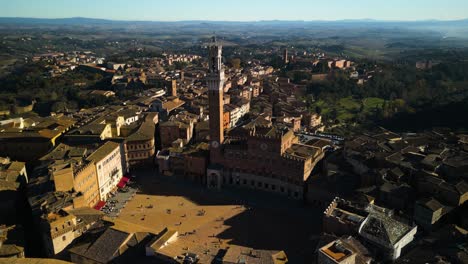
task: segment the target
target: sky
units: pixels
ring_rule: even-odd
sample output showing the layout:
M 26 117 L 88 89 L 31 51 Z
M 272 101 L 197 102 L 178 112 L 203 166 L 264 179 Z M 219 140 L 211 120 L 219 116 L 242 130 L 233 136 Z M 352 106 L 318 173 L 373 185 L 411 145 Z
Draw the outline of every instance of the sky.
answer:
M 331 20 L 354 19 L 403 20 L 424 20 L 428 19 L 451 20 L 468 18 L 468 0 L 216 0 L 79 0 L 0 0 L 0 17 L 64 18 L 73 17 L 101 18 L 105 19 L 122 20 L 178 21 L 183 20 L 250 21 L 267 20 Z

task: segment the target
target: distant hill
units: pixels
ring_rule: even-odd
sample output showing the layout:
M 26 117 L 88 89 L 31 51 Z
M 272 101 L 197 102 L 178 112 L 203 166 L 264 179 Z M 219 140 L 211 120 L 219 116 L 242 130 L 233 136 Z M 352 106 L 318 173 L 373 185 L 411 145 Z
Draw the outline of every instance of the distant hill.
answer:
M 11 17 L 0 17 L 0 23 L 9 24 L 43 24 L 66 25 L 78 25 L 83 24 L 81 25 L 90 24 L 109 24 L 119 22 L 117 21 L 102 19 L 97 19 L 77 17 L 71 18 L 50 19 L 38 18 L 33 18 Z
M 182 24 L 207 24 L 230 25 L 286 25 L 290 26 L 319 25 L 356 25 L 358 24 L 372 26 L 372 25 L 387 26 L 468 26 L 468 19 L 458 20 L 431 20 L 409 21 L 392 21 L 368 19 L 359 19 L 355 20 L 351 19 L 341 20 L 329 20 L 331 21 L 317 20 L 306 21 L 300 20 L 272 20 L 250 21 L 218 21 L 200 20 L 178 21 L 171 22 L 161 21 L 138 21 L 116 20 L 89 18 L 80 17 L 64 18 L 51 19 L 43 18 L 6 17 L 5 17 L 0 17 L 0 23 L 5 24 L 42 24 L 65 25 L 78 25 L 101 24 L 175 24 L 173 25 Z
M 434 46 L 433 42 L 439 46 L 462 47 L 468 47 L 468 19 L 447 21 L 434 20 L 416 21 L 385 21 L 368 19 L 327 21 L 275 20 L 247 21 L 216 21 L 200 20 L 178 21 L 131 21 L 102 19 L 78 17 L 52 19 L 12 17 L 0 17 L 0 30 L 14 34 L 23 30 L 29 34 L 33 33 L 38 29 L 51 31 L 83 34 L 83 32 L 99 34 L 103 36 L 107 34 L 111 35 L 128 36 L 132 34 L 141 34 L 145 36 L 161 36 L 161 40 L 166 36 L 191 39 L 191 45 L 199 38 L 204 38 L 216 32 L 219 36 L 229 37 L 231 41 L 243 43 L 247 40 L 251 43 L 263 43 L 271 41 L 275 38 L 282 38 L 299 40 L 304 37 L 309 37 L 321 39 L 329 38 L 327 45 L 343 44 L 343 39 L 352 40 L 354 44 L 360 47 L 368 47 L 377 50 L 380 42 L 391 45 L 396 48 L 411 48 L 416 45 Z M 366 46 L 361 42 L 366 42 L 371 45 Z M 410 38 L 414 43 L 408 43 Z M 304 45 L 310 45 L 303 41 Z

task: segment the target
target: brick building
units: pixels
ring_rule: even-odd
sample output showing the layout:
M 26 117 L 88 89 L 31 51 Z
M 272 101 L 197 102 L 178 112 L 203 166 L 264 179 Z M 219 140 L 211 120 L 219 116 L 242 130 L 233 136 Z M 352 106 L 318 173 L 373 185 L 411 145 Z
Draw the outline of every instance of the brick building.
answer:
M 129 166 L 139 165 L 140 164 L 151 163 L 155 155 L 155 126 L 158 121 L 158 115 L 155 113 L 148 113 L 139 127 L 136 131 L 126 138 L 125 143 L 125 151 L 127 159 Z
M 192 138 L 195 124 L 197 121 L 197 116 L 186 112 L 182 112 L 174 116 L 171 116 L 168 121 L 161 123 L 159 128 L 160 132 L 161 147 L 163 148 L 170 147 L 173 143 L 175 141 L 179 139 L 181 140 L 183 145 L 187 144 Z
M 223 109 L 229 111 L 230 105 L 224 106 L 223 99 L 224 68 L 221 63 L 222 47 L 214 40 L 209 49 L 210 57 L 210 72 L 207 76 L 207 80 L 209 92 L 210 122 L 210 165 L 207 170 L 207 187 L 219 188 L 223 185 L 237 185 L 267 191 L 280 193 L 298 199 L 302 199 L 304 190 L 304 184 L 317 162 L 324 157 L 323 149 L 298 143 L 298 137 L 287 127 L 274 125 L 270 122 L 260 122 L 254 121 L 241 127 L 235 128 L 225 139 L 224 132 Z M 231 127 L 235 126 L 238 121 L 234 120 L 231 111 Z M 240 105 L 251 105 L 242 101 Z M 242 108 L 238 106 L 240 113 Z M 247 108 L 243 110 L 248 112 Z

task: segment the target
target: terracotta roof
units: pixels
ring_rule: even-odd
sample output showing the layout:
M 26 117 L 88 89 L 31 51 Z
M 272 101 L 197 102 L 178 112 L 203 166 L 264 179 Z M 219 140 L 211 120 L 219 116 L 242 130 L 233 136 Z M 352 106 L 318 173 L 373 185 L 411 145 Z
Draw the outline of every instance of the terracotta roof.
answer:
M 23 162 L 13 161 L 13 163 L 12 161 L 8 167 L 8 170 L 11 171 L 18 171 L 18 172 L 25 168 L 25 162 Z
M 437 200 L 431 197 L 432 198 L 425 198 L 418 201 L 416 202 L 419 204 L 423 206 L 432 211 L 436 211 L 443 208 L 444 206 Z
M 155 117 L 156 113 L 149 113 L 145 118 L 145 119 L 140 126 L 136 132 L 127 137 L 127 141 L 132 141 L 149 140 L 154 139 L 155 131 L 155 125 L 153 121 L 154 116 Z
M 129 238 L 132 234 L 110 228 L 109 228 L 93 243 L 89 243 L 83 244 L 79 246 L 71 248 L 69 251 L 74 254 L 93 260 L 99 263 L 108 263 L 114 258 L 120 255 L 120 249 Z
M 88 160 L 98 162 L 108 155 L 117 148 L 121 147 L 120 146 L 119 144 L 111 141 L 109 141 L 100 147 L 86 159 Z
M 174 100 L 168 101 L 163 103 L 163 108 L 169 110 L 167 111 L 171 111 L 185 104 L 185 102 L 181 100 L 177 99 L 178 100 Z

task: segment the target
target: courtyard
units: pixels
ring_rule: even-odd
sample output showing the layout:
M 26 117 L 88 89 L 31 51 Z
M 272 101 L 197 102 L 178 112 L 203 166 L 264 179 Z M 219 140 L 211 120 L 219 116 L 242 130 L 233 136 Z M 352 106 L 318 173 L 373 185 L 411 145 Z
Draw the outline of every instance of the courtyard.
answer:
M 215 257 L 220 249 L 224 249 L 230 245 L 235 245 L 262 250 L 284 250 L 288 256 L 290 263 L 302 263 L 311 257 L 315 246 L 313 239 L 320 231 L 321 225 L 322 210 L 306 206 L 300 201 L 296 201 L 272 194 L 249 190 L 235 189 L 210 190 L 202 186 L 166 176 L 161 176 L 151 170 L 144 170 L 135 172 L 137 184 L 139 191 L 127 204 L 116 220 L 132 224 L 139 225 L 150 230 L 162 231 L 165 227 L 178 231 L 179 235 L 177 242 L 169 245 L 163 249 L 164 253 L 173 256 L 177 256 L 187 252 L 195 252 L 199 254 L 201 263 L 211 262 Z

